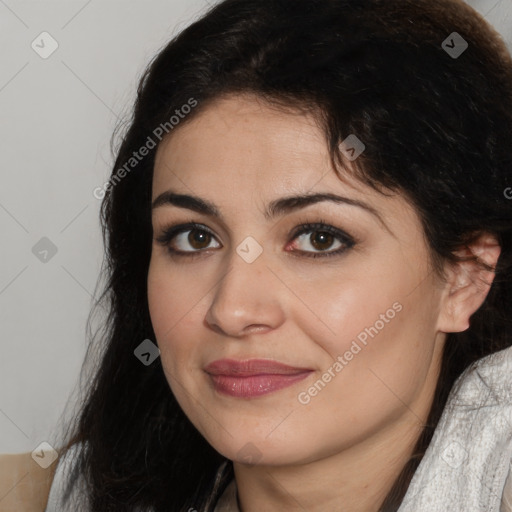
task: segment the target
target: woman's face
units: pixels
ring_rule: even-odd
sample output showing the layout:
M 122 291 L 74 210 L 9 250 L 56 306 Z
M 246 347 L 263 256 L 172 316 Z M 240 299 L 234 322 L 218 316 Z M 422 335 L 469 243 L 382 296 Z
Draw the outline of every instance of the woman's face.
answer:
M 425 238 L 417 214 L 400 195 L 386 197 L 349 177 L 342 183 L 331 168 L 324 136 L 312 117 L 275 111 L 251 96 L 229 96 L 210 105 L 194 119 L 173 131 L 158 149 L 154 170 L 153 193 L 153 224 L 154 238 L 148 278 L 149 308 L 165 374 L 174 395 L 190 420 L 215 449 L 232 460 L 266 464 L 294 464 L 312 461 L 374 439 L 400 425 L 416 426 L 426 419 L 436 383 L 444 335 L 438 331 L 442 288 L 430 268 Z M 165 230 L 192 222 L 198 224 L 166 238 Z

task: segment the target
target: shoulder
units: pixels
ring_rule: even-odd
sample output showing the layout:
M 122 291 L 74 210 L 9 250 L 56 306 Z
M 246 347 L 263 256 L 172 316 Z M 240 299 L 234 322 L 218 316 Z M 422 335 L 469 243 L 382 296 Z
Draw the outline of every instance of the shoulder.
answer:
M 41 468 L 32 458 L 32 453 L 25 453 L 0 455 L 0 498 L 0 512 L 13 512 L 22 510 L 26 512 L 39 512 L 45 509 L 55 473 L 57 463 L 55 462 L 45 469 Z
M 512 346 L 477 361 L 462 373 L 451 392 L 430 443 L 412 479 L 399 511 L 406 512 L 421 510 L 491 510 L 497 512 L 512 512 L 510 504 L 512 496 L 512 476 L 509 477 L 512 453 Z

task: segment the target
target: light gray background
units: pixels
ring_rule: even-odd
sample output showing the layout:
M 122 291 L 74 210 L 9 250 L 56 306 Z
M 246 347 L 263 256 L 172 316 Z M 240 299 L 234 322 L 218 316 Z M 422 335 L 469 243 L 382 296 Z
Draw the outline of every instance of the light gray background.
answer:
M 64 407 L 76 385 L 86 346 L 86 321 L 92 302 L 103 253 L 98 215 L 101 202 L 93 196 L 93 190 L 107 180 L 111 170 L 110 137 L 116 123 L 130 112 L 138 79 L 147 63 L 169 39 L 201 14 L 209 6 L 207 0 L 138 0 L 26 1 L 0 0 L 0 104 L 1 176 L 0 199 L 1 258 L 0 277 L 0 453 L 30 452 L 42 442 L 53 439 Z M 467 2 L 480 12 L 501 32 L 512 52 L 512 0 L 474 0 Z M 42 59 L 30 45 L 44 31 L 50 33 L 60 46 L 48 59 Z M 45 263 L 35 257 L 31 248 L 44 236 L 57 246 L 58 252 Z

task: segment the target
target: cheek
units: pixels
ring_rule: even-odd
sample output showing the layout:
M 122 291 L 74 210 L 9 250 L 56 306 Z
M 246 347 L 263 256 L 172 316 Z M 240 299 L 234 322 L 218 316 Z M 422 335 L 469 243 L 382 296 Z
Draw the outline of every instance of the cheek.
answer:
M 301 326 L 301 330 L 309 334 L 310 338 L 320 345 L 333 359 L 350 349 L 352 341 L 357 340 L 363 345 L 376 335 L 389 330 L 390 325 L 397 322 L 403 308 L 405 290 L 410 291 L 409 279 L 390 279 L 385 268 L 371 270 L 364 268 L 357 269 L 353 264 L 348 272 L 340 271 L 333 275 L 323 276 L 315 282 L 304 282 L 303 286 L 294 290 L 310 310 L 306 312 L 300 304 L 295 310 L 295 321 Z
M 148 272 L 147 287 L 149 312 L 158 347 L 164 372 L 171 389 L 182 406 L 186 405 L 187 397 L 183 390 L 186 389 L 199 397 L 197 376 L 202 373 L 202 365 L 204 361 L 204 347 L 205 333 L 204 322 L 206 303 L 212 285 L 205 270 L 198 278 L 198 273 L 180 269 L 178 265 L 172 264 L 163 257 L 152 258 Z
M 162 363 L 166 371 L 174 371 L 183 361 L 183 348 L 188 347 L 189 352 L 192 347 L 193 340 L 198 338 L 186 334 L 187 330 L 192 329 L 195 324 L 191 323 L 194 311 L 204 294 L 203 287 L 197 285 L 183 273 L 177 272 L 164 262 L 153 259 L 149 267 L 147 283 L 148 303 L 150 316 L 157 343 L 161 352 Z M 178 341 L 183 340 L 187 342 L 182 344 Z
M 169 272 L 169 268 L 160 262 L 152 260 L 148 273 L 147 287 L 149 312 L 159 351 L 163 370 L 170 389 L 182 407 L 187 407 L 187 394 L 182 392 L 184 388 L 190 390 L 193 385 L 189 378 L 192 373 L 189 366 L 191 360 L 190 356 L 197 348 L 193 344 L 198 338 L 187 331 L 193 326 L 190 322 L 191 312 L 197 301 L 197 293 L 189 286 L 185 286 L 183 277 L 174 272 Z
M 324 276 L 317 282 L 306 283 L 297 293 L 315 314 L 297 315 L 297 322 L 303 322 L 303 331 L 308 331 L 317 336 L 311 339 L 324 340 L 320 343 L 333 358 L 341 355 L 351 348 L 353 341 L 357 341 L 371 357 L 378 354 L 381 349 L 386 350 L 396 347 L 413 349 L 415 340 L 426 338 L 433 334 L 439 298 L 431 280 L 428 279 L 429 271 L 423 263 L 410 265 L 404 255 L 392 247 L 378 252 L 388 254 L 390 258 L 352 259 L 348 271 L 342 270 L 335 276 Z
M 147 283 L 148 304 L 152 325 L 157 339 L 161 339 L 164 333 L 172 327 L 175 315 L 177 315 L 177 308 L 176 293 L 173 293 L 175 286 L 174 280 L 164 272 L 162 266 L 152 260 L 149 267 Z
M 352 266 L 350 274 L 341 272 L 335 279 L 323 279 L 314 286 L 310 283 L 296 292 L 308 306 L 309 313 L 305 315 L 303 309 L 295 311 L 295 320 L 300 327 L 324 352 L 323 364 L 326 369 L 339 357 L 343 358 L 344 374 L 353 376 L 354 386 L 360 386 L 362 374 L 374 384 L 379 378 L 370 372 L 382 373 L 384 378 L 403 387 L 424 377 L 429 367 L 434 346 L 436 318 L 439 298 L 431 280 L 425 278 L 428 274 L 426 269 L 408 267 L 406 262 L 396 258 L 393 268 L 388 264 L 362 268 Z
M 147 287 L 149 311 L 156 336 L 161 341 L 165 341 L 172 331 L 187 321 L 187 317 L 200 302 L 207 292 L 208 288 L 204 281 L 196 279 L 188 272 L 181 271 L 176 267 L 165 261 L 165 257 L 156 257 L 151 260 L 148 272 Z
M 352 274 L 351 278 L 334 284 L 325 283 L 321 290 L 309 294 L 310 304 L 316 304 L 318 315 L 321 319 L 296 315 L 302 329 L 324 351 L 323 364 L 318 380 L 309 388 L 303 388 L 302 403 L 308 401 L 311 408 L 306 414 L 316 415 L 330 409 L 333 415 L 334 425 L 347 425 L 347 420 L 353 432 L 365 432 L 400 414 L 418 398 L 428 377 L 434 352 L 436 303 L 436 292 L 427 279 L 422 285 L 417 286 L 422 277 L 418 272 L 409 274 L 396 272 L 394 279 L 389 279 L 390 274 L 376 273 Z

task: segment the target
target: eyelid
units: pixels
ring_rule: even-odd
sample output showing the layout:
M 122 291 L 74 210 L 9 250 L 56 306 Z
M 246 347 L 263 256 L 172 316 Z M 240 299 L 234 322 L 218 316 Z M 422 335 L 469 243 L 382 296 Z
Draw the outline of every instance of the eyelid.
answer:
M 340 255 L 347 250 L 360 243 L 355 237 L 343 230 L 334 226 L 326 220 L 320 219 L 314 222 L 305 220 L 301 222 L 293 229 L 286 245 L 289 244 L 302 234 L 312 232 L 319 232 L 323 231 L 331 234 L 343 243 L 345 247 L 330 251 L 301 251 L 299 250 L 287 251 L 296 255 L 304 255 L 307 257 L 316 257 Z M 194 256 L 209 252 L 209 248 L 187 251 L 176 250 L 170 248 L 170 242 L 179 234 L 196 229 L 207 233 L 213 237 L 222 246 L 215 233 L 207 225 L 193 221 L 188 222 L 172 224 L 163 228 L 161 235 L 154 238 L 157 242 L 166 247 L 171 254 L 178 256 L 194 257 Z
M 157 237 L 155 237 L 155 241 L 167 247 L 173 238 L 184 232 L 191 231 L 195 229 L 206 232 L 214 238 L 220 243 L 217 239 L 217 237 L 213 231 L 205 225 L 194 221 L 189 221 L 189 222 L 166 225 L 161 231 L 163 232 Z M 202 250 L 190 251 L 173 251 L 179 254 L 190 253 L 190 254 L 195 253 L 205 252 L 206 248 Z
M 325 231 L 330 233 L 348 242 L 355 242 L 355 238 L 342 229 L 332 225 L 327 221 L 320 219 L 314 222 L 308 221 L 300 222 L 292 231 L 291 236 L 291 240 L 293 240 L 298 237 L 298 236 L 307 232 L 321 231 Z
M 333 225 L 329 222 L 321 218 L 317 221 L 313 222 L 309 221 L 305 221 L 301 223 L 292 231 L 292 235 L 287 245 L 291 243 L 300 236 L 306 233 L 321 232 L 329 233 L 341 242 L 342 246 L 333 250 L 319 251 L 304 251 L 298 250 L 288 251 L 293 257 L 301 257 L 303 256 L 312 258 L 321 257 L 341 256 L 348 250 L 352 248 L 360 242 L 353 236 L 351 235 L 344 230 Z

